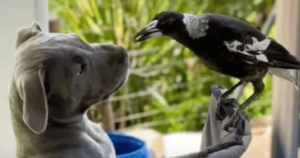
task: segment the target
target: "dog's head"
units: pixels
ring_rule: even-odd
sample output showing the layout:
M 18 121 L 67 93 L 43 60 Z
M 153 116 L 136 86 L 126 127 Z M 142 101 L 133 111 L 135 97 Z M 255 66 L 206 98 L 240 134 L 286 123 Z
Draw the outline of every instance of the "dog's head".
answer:
M 41 133 L 46 129 L 48 121 L 52 121 L 60 123 L 73 123 L 81 120 L 83 115 L 91 105 L 106 99 L 114 92 L 123 85 L 127 78 L 128 64 L 127 52 L 123 47 L 114 45 L 105 44 L 87 44 L 74 34 L 56 34 L 43 32 L 38 24 L 35 22 L 29 27 L 23 28 L 19 30 L 16 45 L 16 52 L 14 78 L 16 87 L 20 97 L 23 102 L 23 120 L 28 127 L 35 133 Z

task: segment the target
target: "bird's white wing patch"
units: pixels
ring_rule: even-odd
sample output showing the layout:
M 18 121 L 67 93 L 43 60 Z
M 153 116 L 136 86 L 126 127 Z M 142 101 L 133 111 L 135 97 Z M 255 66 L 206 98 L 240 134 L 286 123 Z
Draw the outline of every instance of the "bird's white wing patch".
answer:
M 245 55 L 251 56 L 255 56 L 258 61 L 265 62 L 269 62 L 264 52 L 268 47 L 271 42 L 271 41 L 268 37 L 265 39 L 261 41 L 258 41 L 257 38 L 253 37 L 252 38 L 252 44 L 250 43 L 242 43 L 236 40 L 232 42 L 229 42 L 225 41 L 224 44 L 227 48 L 229 51 L 234 52 L 241 53 Z M 243 48 L 242 49 L 238 49 L 237 47 L 239 46 Z M 250 53 L 252 52 L 256 52 L 256 54 Z M 246 61 L 247 63 L 251 63 L 252 62 Z
M 206 31 L 209 27 L 208 24 L 209 20 L 207 16 L 203 15 L 199 16 L 191 14 L 185 13 L 184 14 L 183 23 L 185 24 L 187 31 L 190 37 L 194 39 L 202 37 L 206 35 Z
M 237 47 L 242 45 L 242 43 L 238 41 L 234 41 L 230 43 L 225 41 L 225 43 L 224 41 L 225 45 L 229 51 L 233 52 L 237 52 L 247 55 L 252 56 L 254 55 L 247 53 L 249 52 L 238 50 Z
M 258 55 L 256 55 L 257 60 L 264 62 L 268 62 L 268 61 L 267 57 L 263 54 L 262 53 Z
M 263 51 L 266 50 L 269 45 L 271 41 L 269 38 L 267 38 L 261 41 L 259 41 L 254 37 L 252 37 L 253 45 L 255 48 L 255 50 Z

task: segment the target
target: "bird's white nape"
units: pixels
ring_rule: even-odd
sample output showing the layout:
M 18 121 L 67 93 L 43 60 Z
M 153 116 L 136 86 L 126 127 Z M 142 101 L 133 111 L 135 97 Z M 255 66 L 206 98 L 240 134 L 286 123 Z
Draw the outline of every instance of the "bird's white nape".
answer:
M 187 13 L 183 13 L 184 19 L 183 17 L 183 22 L 185 25 L 188 33 L 191 38 L 196 39 L 202 37 L 206 35 L 206 31 L 209 27 L 208 25 L 209 19 L 204 15 L 199 16 Z

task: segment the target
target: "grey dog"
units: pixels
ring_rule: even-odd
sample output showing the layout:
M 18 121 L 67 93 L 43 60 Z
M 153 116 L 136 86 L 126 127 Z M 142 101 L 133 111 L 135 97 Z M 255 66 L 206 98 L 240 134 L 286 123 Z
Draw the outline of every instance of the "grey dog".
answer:
M 49 33 L 43 32 L 38 23 L 33 22 L 31 26 L 20 29 L 17 36 L 15 63 L 14 70 L 9 99 L 10 103 L 13 126 L 17 142 L 17 158 L 116 158 L 115 151 L 112 143 L 105 132 L 95 123 L 91 122 L 87 117 L 86 113 L 89 107 L 94 104 L 107 99 L 110 95 L 121 87 L 127 79 L 129 63 L 125 47 L 108 44 L 88 44 L 82 40 L 75 34 L 69 34 Z

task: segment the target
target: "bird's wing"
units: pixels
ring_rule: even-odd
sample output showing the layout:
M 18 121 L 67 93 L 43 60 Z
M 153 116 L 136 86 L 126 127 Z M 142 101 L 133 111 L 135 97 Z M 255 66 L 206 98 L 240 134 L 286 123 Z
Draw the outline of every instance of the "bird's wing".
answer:
M 269 63 L 269 59 L 268 58 L 264 52 L 267 48 L 270 43 L 270 39 L 267 38 L 262 41 L 256 41 L 258 40 L 254 37 L 251 37 L 253 39 L 249 39 L 250 37 L 244 37 L 242 41 L 234 40 L 228 41 L 224 40 L 224 45 L 230 52 L 237 53 L 235 54 L 243 58 L 247 63 L 252 64 L 258 63 L 261 62 L 265 63 Z
M 273 39 L 269 38 L 253 28 L 249 27 L 245 31 L 245 28 L 239 29 L 241 28 L 232 27 L 232 25 L 226 25 L 222 30 L 220 34 L 224 40 L 224 46 L 231 52 L 235 53 L 240 56 L 244 59 L 244 61 L 250 64 L 258 64 L 265 63 L 272 67 L 291 69 L 300 69 L 300 62 L 292 55 L 280 44 Z
M 230 24 L 223 24 L 219 31 L 224 45 L 230 52 L 235 53 L 242 58 L 246 62 L 250 64 L 264 63 L 269 64 L 270 60 L 269 62 L 268 56 L 264 53 L 266 49 L 268 49 L 269 46 L 272 41 L 270 38 L 262 34 L 257 30 L 255 28 L 247 27 L 244 24 L 245 28 L 240 28 L 244 25 L 238 26 L 240 25 L 236 26 L 232 23 Z
M 215 28 L 217 28 L 218 35 L 221 36 L 224 45 L 230 52 L 234 53 L 239 56 L 246 62 L 250 64 L 257 64 L 266 63 L 272 67 L 285 68 L 290 68 L 292 69 L 300 67 L 300 62 L 293 56 L 280 44 L 274 40 L 263 34 L 258 30 L 254 27 L 239 20 L 228 16 L 212 14 L 208 16 L 210 21 L 210 25 L 216 25 Z

